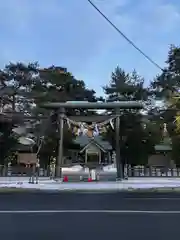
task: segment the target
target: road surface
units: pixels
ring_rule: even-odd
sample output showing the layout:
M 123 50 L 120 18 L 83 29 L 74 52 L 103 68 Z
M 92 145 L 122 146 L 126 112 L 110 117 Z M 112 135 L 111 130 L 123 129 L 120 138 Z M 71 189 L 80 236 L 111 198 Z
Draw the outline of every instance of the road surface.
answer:
M 89 240 L 107 240 L 122 239 L 129 240 L 136 239 L 140 240 L 161 239 L 165 240 L 170 239 L 178 239 L 180 235 L 180 229 L 179 225 L 180 219 L 180 194 L 136 193 L 68 193 L 20 192 L 13 192 L 11 193 L 0 193 L 0 233 L 1 239 L 11 240 L 18 240 L 23 239 L 28 240 L 53 239 L 70 240 L 68 239 Z

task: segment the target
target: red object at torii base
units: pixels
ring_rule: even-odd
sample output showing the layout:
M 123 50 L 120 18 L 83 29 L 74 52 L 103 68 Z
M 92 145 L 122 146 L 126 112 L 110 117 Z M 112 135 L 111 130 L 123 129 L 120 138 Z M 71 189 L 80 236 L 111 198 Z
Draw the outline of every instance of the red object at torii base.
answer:
M 64 176 L 63 181 L 64 182 L 68 182 L 68 176 Z

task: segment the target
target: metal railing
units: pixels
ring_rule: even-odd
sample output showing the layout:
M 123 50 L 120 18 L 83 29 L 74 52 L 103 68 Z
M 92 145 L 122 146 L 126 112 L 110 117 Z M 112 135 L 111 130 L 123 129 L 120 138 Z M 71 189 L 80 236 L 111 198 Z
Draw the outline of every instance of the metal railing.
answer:
M 147 167 L 141 166 L 143 167 L 131 167 L 126 170 L 127 172 L 127 176 L 130 177 L 180 177 L 180 168 L 174 168 L 156 167 Z

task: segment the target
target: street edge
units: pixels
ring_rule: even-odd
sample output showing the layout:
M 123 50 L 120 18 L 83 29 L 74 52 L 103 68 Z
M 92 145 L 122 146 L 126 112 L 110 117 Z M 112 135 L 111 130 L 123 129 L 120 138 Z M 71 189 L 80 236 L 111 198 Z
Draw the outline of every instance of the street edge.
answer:
M 124 193 L 129 192 L 127 193 L 134 192 L 139 192 L 143 193 L 150 192 L 162 192 L 166 193 L 171 192 L 175 192 L 180 193 L 180 187 L 168 188 L 146 188 L 148 189 L 142 188 L 136 188 L 118 189 L 67 189 L 46 189 L 30 188 L 32 189 L 27 188 L 9 187 L 2 187 L 4 188 L 0 188 L 0 194 L 6 192 L 37 192 L 60 193 L 66 192 L 85 193 L 115 193 L 120 192 Z

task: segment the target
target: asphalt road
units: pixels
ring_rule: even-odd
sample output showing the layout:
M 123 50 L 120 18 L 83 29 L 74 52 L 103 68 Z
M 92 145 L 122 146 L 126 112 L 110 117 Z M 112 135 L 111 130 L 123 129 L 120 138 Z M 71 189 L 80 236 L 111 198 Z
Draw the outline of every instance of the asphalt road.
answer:
M 106 240 L 123 239 L 127 240 L 136 239 L 140 240 L 161 239 L 165 240 L 170 239 L 179 239 L 180 233 L 180 229 L 179 225 L 180 219 L 180 194 L 137 193 L 63 193 L 25 192 L 15 193 L 0 193 L 0 239 L 13 240 L 27 239 L 25 240 L 56 239 L 67 240 L 71 239 L 86 240 Z

